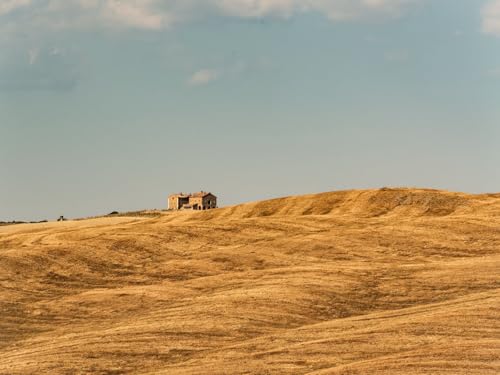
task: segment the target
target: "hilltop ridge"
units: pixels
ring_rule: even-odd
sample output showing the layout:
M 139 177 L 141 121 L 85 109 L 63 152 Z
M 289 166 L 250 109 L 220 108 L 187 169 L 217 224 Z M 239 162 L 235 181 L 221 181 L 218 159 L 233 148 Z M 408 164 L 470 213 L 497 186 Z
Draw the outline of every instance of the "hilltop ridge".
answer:
M 365 217 L 373 217 L 391 214 L 397 215 L 428 216 L 445 216 L 455 213 L 463 213 L 470 209 L 484 205 L 490 205 L 497 206 L 500 202 L 500 194 L 477 194 L 477 195 L 432 189 L 412 188 L 381 188 L 381 189 L 337 191 L 270 199 L 261 201 L 246 203 L 224 208 L 209 212 L 203 212 L 203 217 L 208 219 L 217 218 L 244 218 L 274 216 L 336 215 L 351 215 Z

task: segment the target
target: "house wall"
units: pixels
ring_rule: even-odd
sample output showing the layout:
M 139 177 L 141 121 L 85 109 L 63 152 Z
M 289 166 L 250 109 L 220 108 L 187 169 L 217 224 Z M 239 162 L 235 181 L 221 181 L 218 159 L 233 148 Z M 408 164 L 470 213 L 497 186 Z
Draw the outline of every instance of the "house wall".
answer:
M 198 205 L 199 208 L 200 206 L 202 210 L 203 209 L 202 204 L 203 206 L 203 201 L 201 197 L 190 197 L 189 200 L 189 204 L 193 206 Z
M 179 197 L 178 200 L 179 209 L 182 208 L 183 205 L 188 204 L 189 204 L 189 197 Z
M 210 194 L 210 195 L 203 197 L 190 197 L 189 200 L 190 205 L 195 206 L 193 205 L 197 205 L 199 206 L 201 210 L 206 209 L 212 209 L 217 207 L 216 197 L 215 196 Z
M 203 198 L 203 207 L 205 207 L 205 209 L 213 209 L 217 207 L 217 200 L 215 196 L 211 194 L 209 194 Z
M 177 210 L 181 208 L 184 204 L 188 204 L 189 202 L 189 198 L 187 197 L 177 195 L 173 195 L 169 197 L 168 202 L 168 208 L 170 209 Z
M 169 196 L 168 201 L 168 209 L 178 209 L 178 201 L 177 196 Z

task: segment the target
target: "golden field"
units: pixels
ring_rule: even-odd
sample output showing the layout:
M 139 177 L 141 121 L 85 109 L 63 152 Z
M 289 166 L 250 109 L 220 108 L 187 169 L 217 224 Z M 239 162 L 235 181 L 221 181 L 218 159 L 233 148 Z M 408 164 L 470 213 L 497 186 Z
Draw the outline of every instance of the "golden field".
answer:
M 277 199 L 200 212 L 151 212 L 147 214 L 36 224 L 0 226 L 0 374 L 404 374 L 500 374 L 500 194 L 471 195 L 424 189 L 382 189 L 336 192 Z

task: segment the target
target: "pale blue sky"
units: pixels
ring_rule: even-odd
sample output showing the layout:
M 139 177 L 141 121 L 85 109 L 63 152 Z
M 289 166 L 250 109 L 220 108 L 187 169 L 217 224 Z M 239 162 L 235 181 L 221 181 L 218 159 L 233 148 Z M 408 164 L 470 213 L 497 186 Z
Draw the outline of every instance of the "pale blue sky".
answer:
M 173 0 L 0 0 L 0 220 L 26 220 L 53 219 L 61 215 L 75 217 L 146 208 L 165 208 L 168 192 L 209 190 L 219 195 L 221 205 L 280 196 L 342 189 L 390 186 L 418 186 L 470 192 L 500 192 L 500 0 Z

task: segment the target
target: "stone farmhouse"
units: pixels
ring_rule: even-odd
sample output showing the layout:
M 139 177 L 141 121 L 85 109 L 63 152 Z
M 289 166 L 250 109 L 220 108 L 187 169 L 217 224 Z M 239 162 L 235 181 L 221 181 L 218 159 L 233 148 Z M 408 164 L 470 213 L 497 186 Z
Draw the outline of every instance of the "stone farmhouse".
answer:
M 190 194 L 186 194 L 182 193 L 170 195 L 168 199 L 168 209 L 173 210 L 181 210 L 185 209 L 194 210 L 204 210 L 217 208 L 217 197 L 211 193 L 202 191 L 196 193 Z

